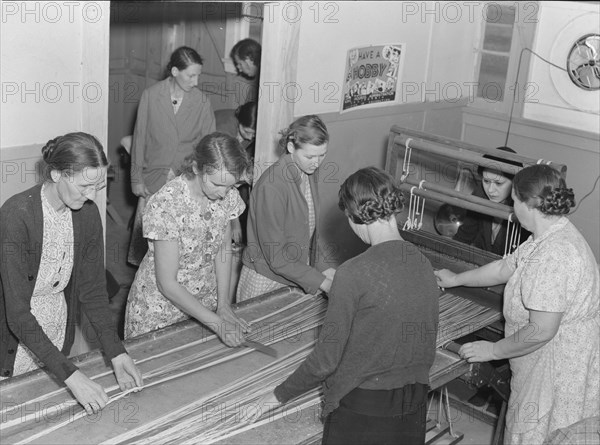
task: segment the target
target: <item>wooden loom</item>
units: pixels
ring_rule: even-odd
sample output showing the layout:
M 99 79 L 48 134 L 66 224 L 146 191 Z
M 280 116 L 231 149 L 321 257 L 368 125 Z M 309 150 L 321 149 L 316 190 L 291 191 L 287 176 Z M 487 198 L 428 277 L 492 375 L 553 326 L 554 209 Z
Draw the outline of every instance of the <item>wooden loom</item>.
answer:
M 289 375 L 312 349 L 326 309 L 326 300 L 319 296 L 307 296 L 289 287 L 240 304 L 237 313 L 253 323 L 253 338 L 276 348 L 280 358 L 276 359 L 247 348 L 229 349 L 195 321 L 187 321 L 140 337 L 128 342 L 127 349 L 145 374 L 145 388 L 140 393 L 121 394 L 111 371 L 97 350 L 74 359 L 82 371 L 104 386 L 111 399 L 109 405 L 97 415 L 88 417 L 67 391 L 43 371 L 38 370 L 0 383 L 1 405 L 0 440 L 4 443 L 235 443 L 300 443 L 307 437 L 320 437 L 321 424 L 318 419 L 319 390 L 317 389 L 280 409 L 262 415 L 255 424 L 249 421 L 257 399 Z M 440 349 L 431 373 L 432 387 L 438 387 L 466 371 L 467 365 L 451 353 Z M 442 325 L 438 341 L 439 345 L 463 335 L 463 326 L 455 326 L 457 296 L 446 294 L 442 297 Z M 497 314 L 472 308 L 469 317 L 474 326 L 482 326 L 497 318 Z M 458 309 L 464 320 L 466 307 Z
M 490 154 L 495 159 L 520 162 L 524 167 L 537 164 L 550 165 L 566 177 L 567 166 L 542 159 L 535 159 L 495 149 L 488 149 L 463 142 L 397 126 L 390 129 L 385 169 L 398 180 L 413 208 L 407 212 L 407 223 L 401 232 L 403 237 L 417 246 L 429 258 L 435 269 L 449 269 L 455 272 L 460 272 L 478 267 L 501 258 L 497 255 L 456 241 L 436 233 L 434 219 L 440 204 L 454 206 L 509 221 L 509 225 L 517 220 L 511 207 L 471 195 L 472 189 L 478 186 L 477 182 L 461 190 L 466 185 L 465 178 L 477 179 L 476 169 L 481 166 L 513 175 L 523 168 L 483 157 Z M 503 337 L 503 328 L 501 316 L 503 285 L 486 289 L 478 288 L 452 288 L 458 299 L 470 302 L 467 306 L 483 306 L 497 312 L 498 318 L 482 329 L 471 329 L 469 333 L 478 338 L 496 341 Z M 462 378 L 474 386 L 489 385 L 503 396 L 504 401 L 492 443 L 501 443 L 509 386 L 508 377 L 499 373 L 488 363 L 468 365 Z M 457 321 L 468 332 L 469 320 Z M 513 236 L 513 248 L 518 245 L 518 238 Z M 457 350 L 457 345 L 450 341 L 451 350 Z M 516 234 L 519 226 L 512 226 Z M 507 244 L 505 254 L 512 247 Z
M 310 443 L 319 437 L 322 426 L 318 420 L 319 394 L 316 390 L 277 410 L 263 414 L 256 422 L 249 421 L 256 401 L 293 371 L 312 348 L 326 308 L 323 298 L 307 296 L 293 289 L 284 289 L 238 304 L 238 313 L 253 324 L 254 333 L 251 338 L 272 346 L 280 353 L 278 360 L 247 348 L 229 349 L 196 322 L 188 321 L 142 336 L 127 343 L 127 349 L 145 374 L 145 389 L 140 393 L 121 394 L 111 371 L 97 351 L 76 358 L 79 368 L 105 386 L 112 402 L 98 415 L 86 416 L 68 392 L 43 371 L 37 371 L 0 383 L 0 443 Z M 461 289 L 441 295 L 438 352 L 430 375 L 432 388 L 439 388 L 455 378 L 471 371 L 471 366 L 441 346 L 500 320 L 501 299 L 498 290 Z M 418 230 L 402 233 L 405 237 L 420 247 L 436 267 L 464 270 L 498 258 L 492 254 L 464 246 L 433 234 Z M 416 146 L 429 141 L 453 154 L 462 152 L 485 153 L 484 149 L 471 150 L 460 142 L 440 139 L 394 127 L 391 132 L 386 169 L 396 175 L 407 137 L 412 138 Z

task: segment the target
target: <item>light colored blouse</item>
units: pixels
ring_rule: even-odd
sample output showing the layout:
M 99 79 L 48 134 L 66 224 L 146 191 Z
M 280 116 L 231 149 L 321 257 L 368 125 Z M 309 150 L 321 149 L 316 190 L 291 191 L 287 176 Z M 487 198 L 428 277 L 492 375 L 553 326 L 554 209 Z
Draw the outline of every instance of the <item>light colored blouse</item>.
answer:
M 72 211 L 67 207 L 58 213 L 46 199 L 45 192 L 46 187 L 44 183 L 41 189 L 41 194 L 43 217 L 43 241 L 40 265 L 31 302 L 31 313 L 35 316 L 43 330 L 53 344 L 61 351 L 64 343 L 67 319 L 67 307 L 63 291 L 69 282 L 73 267 L 73 234 Z M 13 375 L 15 376 L 42 367 L 43 363 L 23 344 L 19 343 L 16 355 Z

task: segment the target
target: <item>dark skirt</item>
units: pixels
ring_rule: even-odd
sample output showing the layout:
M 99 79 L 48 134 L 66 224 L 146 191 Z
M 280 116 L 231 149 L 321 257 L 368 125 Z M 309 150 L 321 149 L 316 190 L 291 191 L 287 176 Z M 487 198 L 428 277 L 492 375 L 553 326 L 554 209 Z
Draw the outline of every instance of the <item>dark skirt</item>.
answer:
M 421 445 L 425 443 L 428 386 L 418 383 L 391 390 L 368 390 L 357 388 L 341 399 L 340 406 L 327 416 L 325 421 L 322 441 L 323 445 L 343 444 L 380 445 L 384 444 Z
M 140 264 L 148 250 L 148 240 L 143 236 L 142 219 L 143 213 L 147 200 L 146 198 L 138 197 L 138 204 L 135 213 L 128 253 L 127 262 L 135 266 L 139 267 Z

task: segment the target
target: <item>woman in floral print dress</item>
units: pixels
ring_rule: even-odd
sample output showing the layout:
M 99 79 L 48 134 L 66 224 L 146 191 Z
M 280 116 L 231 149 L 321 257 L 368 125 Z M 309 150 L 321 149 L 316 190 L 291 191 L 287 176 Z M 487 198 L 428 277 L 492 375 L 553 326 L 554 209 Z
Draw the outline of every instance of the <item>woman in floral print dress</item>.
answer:
M 235 186 L 243 180 L 251 165 L 248 156 L 235 139 L 225 134 L 213 133 L 203 138 L 181 168 L 182 174 L 164 185 L 149 201 L 143 216 L 144 235 L 149 241 L 149 250 L 138 269 L 128 297 L 125 322 L 125 337 L 130 338 L 193 317 L 213 330 L 226 345 L 234 347 L 242 343 L 249 325 L 233 313 L 228 297 L 231 266 L 231 233 L 230 222 L 242 213 L 245 206 Z
M 558 171 L 547 165 L 533 165 L 522 170 L 513 178 L 513 194 L 515 214 L 523 226 L 533 234 L 509 256 L 474 270 L 456 275 L 446 270 L 436 272 L 440 286 L 487 286 L 506 283 L 504 294 L 505 338 L 495 343 L 480 341 L 464 344 L 458 352 L 471 363 L 508 358 L 512 372 L 511 391 L 506 418 L 505 444 L 533 445 L 545 443 L 549 436 L 558 429 L 567 427 L 588 418 L 600 416 L 600 300 L 598 267 L 589 245 L 571 222 L 564 216 L 575 203 L 573 191 L 566 186 Z

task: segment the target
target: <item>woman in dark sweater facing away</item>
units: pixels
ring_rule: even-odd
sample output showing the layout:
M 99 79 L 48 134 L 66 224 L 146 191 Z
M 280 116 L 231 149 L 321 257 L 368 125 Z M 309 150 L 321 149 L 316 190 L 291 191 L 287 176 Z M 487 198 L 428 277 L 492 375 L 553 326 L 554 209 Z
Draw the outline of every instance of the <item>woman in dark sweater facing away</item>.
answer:
M 339 194 L 339 206 L 347 215 L 351 228 L 360 239 L 371 245 L 366 251 L 344 263 L 336 272 L 329 296 L 329 304 L 321 335 L 313 351 L 301 366 L 268 397 L 269 402 L 284 403 L 323 382 L 324 406 L 322 414 L 325 420 L 322 444 L 380 443 L 424 444 L 429 373 L 434 360 L 439 309 L 439 291 L 431 264 L 414 245 L 401 238 L 394 215 L 403 209 L 403 196 L 388 173 L 370 166 L 353 173 L 342 185 Z

